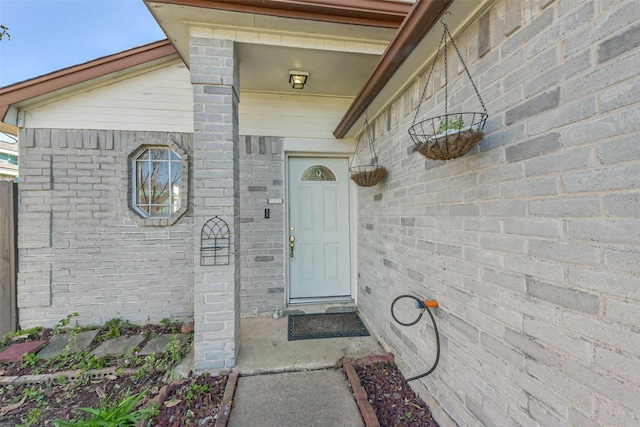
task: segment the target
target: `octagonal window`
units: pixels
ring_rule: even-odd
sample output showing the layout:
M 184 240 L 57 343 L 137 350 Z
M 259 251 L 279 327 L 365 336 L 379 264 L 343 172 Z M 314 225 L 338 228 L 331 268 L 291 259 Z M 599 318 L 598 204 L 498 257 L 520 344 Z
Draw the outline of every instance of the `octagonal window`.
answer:
M 142 218 L 166 218 L 174 216 L 180 211 L 184 204 L 183 199 L 185 195 L 183 191 L 183 173 L 182 160 L 179 154 L 167 147 L 144 147 L 132 160 L 132 207 Z

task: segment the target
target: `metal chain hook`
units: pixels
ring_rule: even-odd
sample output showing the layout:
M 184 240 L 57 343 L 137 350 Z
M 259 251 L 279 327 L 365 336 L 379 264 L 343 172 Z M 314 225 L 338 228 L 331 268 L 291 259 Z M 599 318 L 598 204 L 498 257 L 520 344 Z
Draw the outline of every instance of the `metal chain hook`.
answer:
M 452 15 L 451 11 L 448 10 L 443 13 L 440 21 L 442 25 L 447 25 L 444 22 L 444 15 L 448 14 L 452 16 Z

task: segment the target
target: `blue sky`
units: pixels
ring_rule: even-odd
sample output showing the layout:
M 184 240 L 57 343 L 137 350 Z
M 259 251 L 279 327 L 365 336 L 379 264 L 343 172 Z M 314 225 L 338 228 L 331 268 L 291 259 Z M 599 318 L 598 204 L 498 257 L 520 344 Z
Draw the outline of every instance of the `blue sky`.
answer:
M 11 40 L 5 38 L 0 41 L 0 87 L 5 86 L 108 55 L 165 38 L 165 36 L 141 0 L 0 0 L 0 24 L 9 28 Z

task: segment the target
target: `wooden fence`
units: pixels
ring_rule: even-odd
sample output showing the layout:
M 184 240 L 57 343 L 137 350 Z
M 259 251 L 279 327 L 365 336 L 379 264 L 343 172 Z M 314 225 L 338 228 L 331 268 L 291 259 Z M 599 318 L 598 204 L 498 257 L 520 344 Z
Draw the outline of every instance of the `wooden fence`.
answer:
M 18 200 L 18 184 L 8 181 L 0 181 L 0 338 L 6 333 L 17 330 L 17 284 L 16 280 L 17 272 L 17 222 Z

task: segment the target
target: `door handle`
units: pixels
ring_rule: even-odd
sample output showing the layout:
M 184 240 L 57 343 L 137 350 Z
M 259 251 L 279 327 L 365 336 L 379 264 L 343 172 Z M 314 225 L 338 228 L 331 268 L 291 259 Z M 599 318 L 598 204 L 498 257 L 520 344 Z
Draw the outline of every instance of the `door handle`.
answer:
M 293 235 L 289 237 L 290 245 L 290 257 L 293 258 L 294 256 L 295 237 L 295 235 L 294 237 Z

